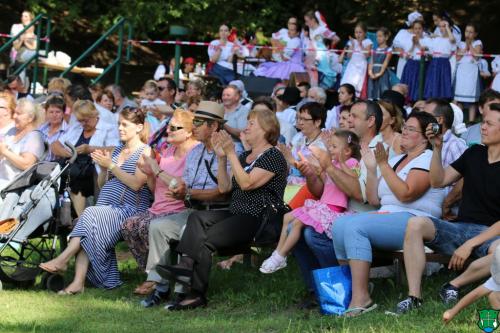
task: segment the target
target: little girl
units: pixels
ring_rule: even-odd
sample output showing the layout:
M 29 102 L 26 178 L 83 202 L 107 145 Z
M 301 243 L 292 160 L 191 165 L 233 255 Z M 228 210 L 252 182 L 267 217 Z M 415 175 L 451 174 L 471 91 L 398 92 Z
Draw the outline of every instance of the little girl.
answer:
M 147 110 L 146 118 L 146 122 L 149 122 L 150 130 L 153 134 L 160 126 L 161 122 L 165 116 L 161 114 L 157 108 L 161 105 L 167 105 L 163 100 L 159 99 L 159 88 L 157 84 L 154 80 L 149 80 L 144 83 L 143 90 L 144 98 L 141 102 L 141 107 Z
M 451 100 L 453 97 L 451 82 L 452 76 L 452 71 L 450 63 L 450 58 L 455 47 L 456 42 L 449 25 L 448 21 L 442 20 L 439 24 L 441 36 L 432 38 L 429 47 L 429 49 L 432 54 L 432 59 L 427 70 L 425 82 L 424 95 L 424 99 L 437 98 L 443 98 Z
M 423 21 L 417 20 L 413 22 L 411 27 L 413 32 L 412 45 L 405 57 L 409 58 L 403 69 L 401 80 L 401 83 L 406 84 L 409 90 L 408 99 L 413 102 L 419 100 L 420 72 L 420 60 L 424 55 L 421 54 L 429 47 L 430 39 L 424 35 L 424 25 Z
M 500 91 L 500 56 L 496 56 L 492 62 L 491 65 L 494 78 L 492 83 L 491 88 L 497 91 Z
M 329 150 L 330 154 L 324 153 L 324 158 L 319 158 L 321 167 L 323 170 L 320 176 L 323 183 L 323 193 L 319 201 L 310 199 L 306 200 L 304 206 L 293 210 L 284 216 L 283 226 L 278 246 L 271 256 L 262 263 L 260 270 L 263 273 L 272 273 L 282 268 L 286 267 L 286 258 L 300 238 L 303 229 L 305 225 L 312 226 L 317 233 L 325 233 L 330 238 L 332 238 L 331 227 L 336 218 L 347 213 L 348 198 L 346 194 L 341 191 L 327 174 L 326 170 L 333 165 L 333 167 L 340 168 L 354 177 L 358 176 L 360 152 L 359 139 L 354 133 L 344 130 L 338 130 L 333 134 Z M 289 225 L 292 226 L 288 233 Z
M 358 23 L 355 28 L 354 32 L 355 38 L 350 37 L 350 40 L 347 44 L 347 50 L 352 52 L 347 55 L 350 59 L 341 81 L 341 84 L 348 83 L 352 84 L 356 90 L 356 96 L 360 97 L 365 81 L 367 73 L 367 58 L 370 57 L 371 50 L 373 43 L 370 39 L 366 38 L 366 33 L 367 29 L 365 23 Z M 344 52 L 339 59 L 339 62 L 342 62 L 345 51 Z
M 479 99 L 479 95 L 481 91 L 481 81 L 479 65 L 480 59 L 474 55 L 482 53 L 483 46 L 481 40 L 476 39 L 477 35 L 477 29 L 475 23 L 470 23 L 466 25 L 465 34 L 465 41 L 461 42 L 458 42 L 457 67 L 455 79 L 455 83 L 454 100 L 462 104 L 462 109 L 468 105 L 469 107 L 469 122 L 475 121 L 476 105 Z
M 378 47 L 372 57 L 368 69 L 369 80 L 368 83 L 368 97 L 371 99 L 379 99 L 384 91 L 391 89 L 390 74 L 388 67 L 392 54 L 390 54 L 391 48 L 387 45 L 390 34 L 389 29 L 382 27 L 377 30 L 377 39 Z

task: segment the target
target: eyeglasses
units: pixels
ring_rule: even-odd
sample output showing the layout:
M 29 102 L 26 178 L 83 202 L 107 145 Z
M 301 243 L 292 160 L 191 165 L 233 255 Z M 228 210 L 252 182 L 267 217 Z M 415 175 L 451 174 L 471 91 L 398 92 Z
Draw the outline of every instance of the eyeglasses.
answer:
M 304 122 L 309 121 L 313 121 L 315 120 L 311 118 L 307 118 L 299 117 L 297 118 L 297 122 Z
M 177 126 L 169 125 L 169 131 L 174 132 L 175 132 L 184 128 L 184 127 L 181 126 Z
M 207 120 L 203 119 L 193 119 L 193 122 L 192 122 L 195 127 L 199 127 L 203 125 Z
M 77 117 L 77 121 L 81 124 L 87 124 L 91 122 L 93 120 L 99 118 L 97 117 L 90 117 L 88 118 L 84 118 L 78 119 Z
M 403 125 L 402 130 L 402 131 L 406 131 L 410 132 L 421 133 L 421 134 L 424 132 L 420 131 L 414 127 L 410 126 Z

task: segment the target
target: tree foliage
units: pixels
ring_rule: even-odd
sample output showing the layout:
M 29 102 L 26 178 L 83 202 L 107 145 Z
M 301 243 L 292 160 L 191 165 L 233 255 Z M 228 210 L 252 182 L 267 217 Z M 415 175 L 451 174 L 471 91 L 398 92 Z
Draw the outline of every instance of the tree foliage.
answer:
M 394 31 L 403 25 L 408 13 L 416 9 L 430 17 L 431 13 L 447 10 L 462 26 L 472 20 L 480 22 L 482 26 L 482 32 L 495 30 L 499 23 L 496 15 L 490 14 L 500 12 L 500 1 L 488 0 L 420 0 L 352 0 L 348 1 L 338 0 L 323 1 L 311 0 L 193 0 L 173 1 L 115 0 L 25 0 L 24 5 L 37 13 L 43 12 L 49 14 L 55 22 L 54 33 L 63 38 L 70 39 L 75 33 L 92 32 L 99 33 L 110 27 L 118 15 L 130 20 L 133 24 L 136 38 L 168 38 L 168 27 L 173 24 L 181 24 L 191 29 L 190 40 L 208 40 L 218 30 L 218 26 L 224 22 L 236 27 L 241 32 L 260 28 L 269 33 L 283 27 L 288 17 L 293 15 L 301 18 L 306 10 L 319 9 L 327 19 L 331 28 L 336 31 L 345 39 L 352 33 L 353 25 L 358 21 L 363 21 L 373 28 L 385 26 Z M 496 36 L 491 35 L 481 39 L 491 42 L 496 42 Z

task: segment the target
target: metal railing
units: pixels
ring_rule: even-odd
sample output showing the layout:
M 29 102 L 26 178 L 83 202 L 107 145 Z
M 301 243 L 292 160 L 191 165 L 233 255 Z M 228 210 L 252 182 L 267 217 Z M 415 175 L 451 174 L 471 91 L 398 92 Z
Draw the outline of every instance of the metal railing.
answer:
M 35 93 L 35 89 L 38 78 L 39 66 L 40 50 L 41 42 L 45 42 L 44 49 L 46 54 L 48 54 L 50 45 L 51 22 L 49 17 L 42 14 L 39 14 L 27 25 L 18 33 L 10 38 L 7 42 L 0 47 L 0 54 L 6 50 L 10 50 L 11 45 L 17 40 L 29 29 L 36 24 L 36 47 L 35 54 L 28 59 L 28 61 L 22 63 L 10 74 L 17 75 L 27 68 L 30 64 L 34 62 L 33 74 L 33 78 L 30 87 L 29 92 L 34 91 Z M 45 37 L 42 38 L 42 32 L 43 20 L 46 20 L 45 29 Z M 45 81 L 45 75 L 44 78 Z
M 59 76 L 63 77 L 69 73 L 112 34 L 118 31 L 119 40 L 118 41 L 116 58 L 105 68 L 101 74 L 91 81 L 92 84 L 100 81 L 102 77 L 115 68 L 115 84 L 118 84 L 120 80 L 121 70 L 121 65 L 123 56 L 124 30 L 126 24 L 128 27 L 128 40 L 132 40 L 132 26 L 125 18 L 119 17 L 114 25 L 109 29 L 85 51 L 67 68 Z M 130 61 L 131 44 L 128 42 L 125 60 Z

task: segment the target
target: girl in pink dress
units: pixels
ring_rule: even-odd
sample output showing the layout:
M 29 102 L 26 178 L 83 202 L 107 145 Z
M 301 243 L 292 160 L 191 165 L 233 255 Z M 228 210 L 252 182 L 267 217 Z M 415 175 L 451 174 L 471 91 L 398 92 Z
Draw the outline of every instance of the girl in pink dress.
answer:
M 347 210 L 349 197 L 340 190 L 332 180 L 328 174 L 328 170 L 330 167 L 342 169 L 353 177 L 359 177 L 359 167 L 360 149 L 358 137 L 352 132 L 344 130 L 338 130 L 332 136 L 331 141 L 328 146 L 330 156 L 325 163 L 319 163 L 323 166 L 318 174 L 323 183 L 323 194 L 319 200 L 307 199 L 303 207 L 298 208 L 284 215 L 283 226 L 278 246 L 271 256 L 262 263 L 260 270 L 263 273 L 272 273 L 282 268 L 286 267 L 286 258 L 300 238 L 302 233 L 303 226 L 312 226 L 317 233 L 325 233 L 330 238 L 332 238 L 331 230 L 334 220 L 338 217 L 349 213 Z M 331 165 L 327 162 L 331 160 Z

